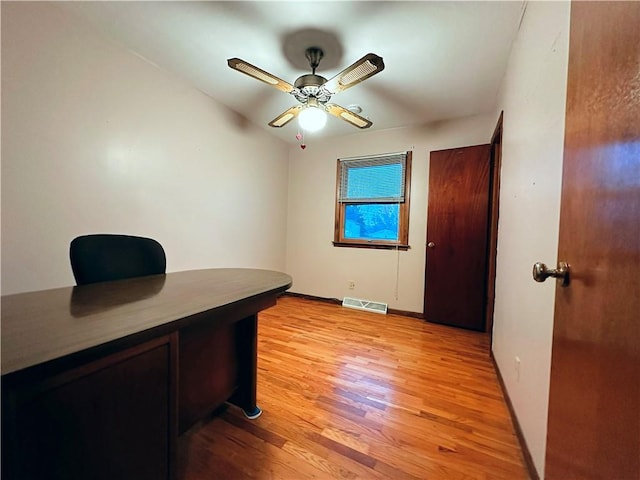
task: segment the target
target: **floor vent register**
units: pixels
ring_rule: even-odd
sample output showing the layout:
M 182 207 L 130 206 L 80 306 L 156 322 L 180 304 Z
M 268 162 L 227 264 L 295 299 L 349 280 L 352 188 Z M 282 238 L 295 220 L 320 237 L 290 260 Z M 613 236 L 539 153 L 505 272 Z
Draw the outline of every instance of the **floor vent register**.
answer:
M 353 298 L 349 297 L 344 297 L 342 304 L 343 307 L 351 308 L 355 309 L 368 311 L 382 314 L 386 314 L 388 305 L 385 303 L 366 300 Z

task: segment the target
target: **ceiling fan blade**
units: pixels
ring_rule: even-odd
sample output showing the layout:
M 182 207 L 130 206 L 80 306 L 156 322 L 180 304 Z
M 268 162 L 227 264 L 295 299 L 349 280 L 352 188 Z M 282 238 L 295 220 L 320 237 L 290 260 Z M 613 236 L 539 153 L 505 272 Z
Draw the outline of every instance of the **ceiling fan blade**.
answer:
M 336 104 L 325 104 L 325 108 L 327 112 L 361 129 L 365 129 L 371 127 L 373 123 L 367 119 Z
M 296 117 L 303 107 L 301 104 L 296 106 L 292 107 L 287 110 L 278 116 L 270 122 L 269 121 L 269 126 L 278 128 L 282 127 L 288 123 Z
M 353 86 L 384 70 L 385 66 L 382 57 L 369 53 L 326 82 L 323 87 L 332 94 L 335 94 Z
M 294 90 L 294 86 L 275 76 L 239 58 L 228 59 L 228 66 L 243 73 L 278 89 L 286 93 L 290 93 Z

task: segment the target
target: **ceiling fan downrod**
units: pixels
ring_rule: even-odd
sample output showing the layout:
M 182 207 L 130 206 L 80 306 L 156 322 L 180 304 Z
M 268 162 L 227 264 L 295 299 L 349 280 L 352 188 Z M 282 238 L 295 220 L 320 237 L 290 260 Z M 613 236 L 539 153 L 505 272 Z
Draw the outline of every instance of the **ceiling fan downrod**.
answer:
M 305 55 L 309 62 L 312 72 L 311 74 L 306 74 L 299 77 L 293 84 L 297 90 L 292 93 L 296 98 L 300 102 L 308 105 L 311 98 L 316 98 L 322 105 L 331 99 L 331 94 L 328 92 L 321 91 L 320 87 L 327 82 L 327 79 L 315 73 L 316 69 L 324 55 L 323 49 L 317 47 L 310 47 L 305 50 Z
M 305 55 L 309 62 L 310 66 L 312 69 L 312 74 L 315 75 L 316 68 L 318 67 L 320 62 L 324 55 L 324 53 L 322 49 L 318 47 L 310 47 L 305 50 Z

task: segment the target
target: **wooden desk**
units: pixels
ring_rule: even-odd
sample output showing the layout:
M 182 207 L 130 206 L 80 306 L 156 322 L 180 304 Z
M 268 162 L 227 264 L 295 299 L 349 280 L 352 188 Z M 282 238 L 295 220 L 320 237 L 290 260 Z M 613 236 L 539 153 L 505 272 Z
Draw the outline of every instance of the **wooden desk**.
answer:
M 177 436 L 223 402 L 230 401 L 249 413 L 256 412 L 257 312 L 275 304 L 277 295 L 291 286 L 291 277 L 279 272 L 245 269 L 213 269 L 192 271 L 13 295 L 2 297 L 1 352 L 2 396 L 2 474 L 6 479 L 175 479 L 175 453 Z

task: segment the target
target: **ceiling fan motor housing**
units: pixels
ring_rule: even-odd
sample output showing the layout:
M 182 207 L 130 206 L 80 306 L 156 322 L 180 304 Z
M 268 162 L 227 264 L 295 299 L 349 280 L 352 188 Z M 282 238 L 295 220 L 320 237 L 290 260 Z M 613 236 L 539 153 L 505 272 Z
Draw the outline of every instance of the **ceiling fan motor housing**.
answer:
M 320 89 L 327 81 L 327 79 L 319 75 L 313 74 L 307 74 L 300 77 L 295 81 L 294 86 L 301 93 L 292 92 L 300 102 L 304 102 L 309 97 L 316 97 L 320 103 L 325 103 L 332 97 L 325 89 Z

